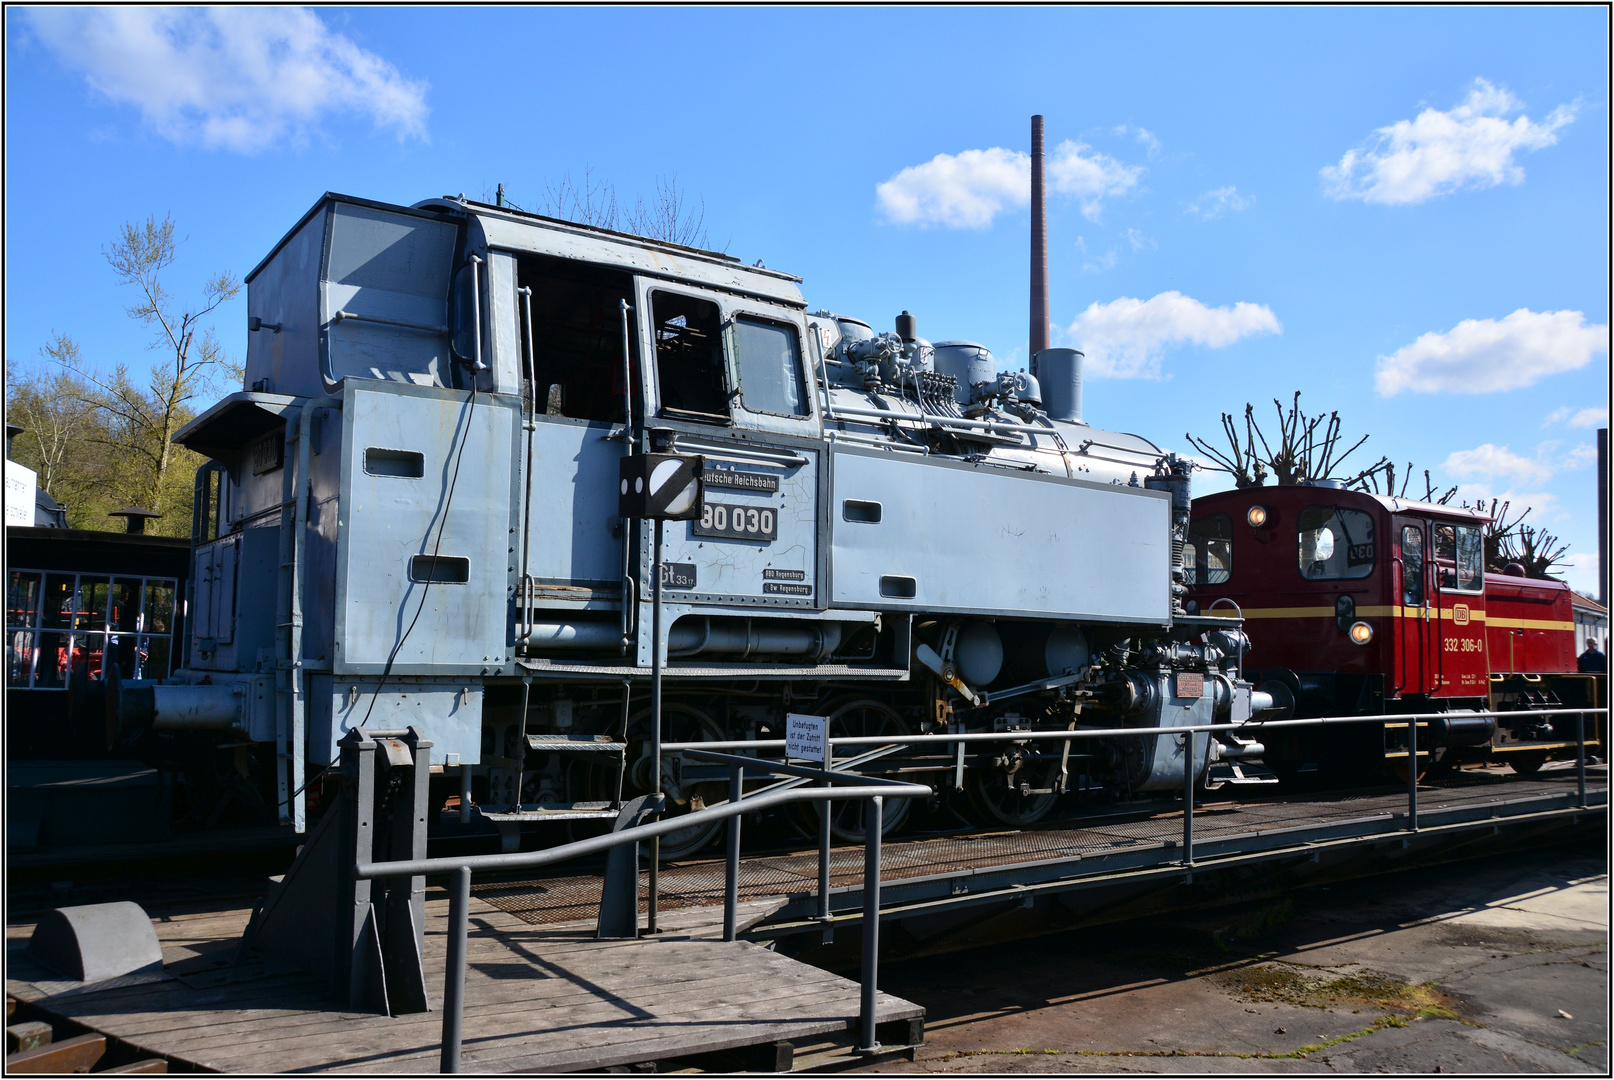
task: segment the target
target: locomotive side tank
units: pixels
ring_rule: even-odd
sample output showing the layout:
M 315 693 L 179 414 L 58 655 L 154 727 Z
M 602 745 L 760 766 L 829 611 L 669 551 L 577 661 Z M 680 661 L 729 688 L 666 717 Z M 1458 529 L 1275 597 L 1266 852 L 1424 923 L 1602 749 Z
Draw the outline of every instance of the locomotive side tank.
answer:
M 1336 481 L 1293 486 L 1250 488 L 1196 498 L 1185 560 L 1191 610 L 1238 610 L 1248 622 L 1252 644 L 1246 659 L 1251 675 L 1301 717 L 1436 711 L 1445 715 L 1420 724 L 1419 772 L 1433 763 L 1497 759 L 1531 772 L 1552 756 L 1574 755 L 1572 716 L 1551 723 L 1471 715 L 1477 711 L 1598 704 L 1598 686 L 1590 677 L 1575 675 L 1572 618 L 1566 585 L 1485 570 L 1484 528 L 1490 518 L 1476 511 L 1343 489 Z M 1407 769 L 1406 723 L 1352 725 L 1269 736 L 1265 761 L 1283 777 L 1318 772 L 1335 782 L 1361 781 L 1389 764 L 1399 773 Z
M 211 459 L 198 475 L 194 630 L 186 666 L 169 686 L 126 688 L 134 723 L 174 716 L 189 695 L 233 686 L 235 729 L 273 748 L 280 815 L 304 826 L 304 800 L 350 728 L 423 728 L 436 766 L 500 826 L 613 815 L 625 791 L 651 790 L 645 711 L 635 697 L 658 649 L 669 685 L 665 740 L 766 737 L 781 730 L 785 709 L 829 714 L 833 735 L 1242 721 L 1267 701 L 1240 678 L 1236 621 L 1184 612 L 1182 552 L 1188 521 L 1188 465 L 1146 440 L 1081 423 L 1079 353 L 1051 349 L 1061 420 L 1044 412 L 1036 374 L 999 372 L 989 350 L 972 343 L 929 344 L 906 311 L 889 334 L 853 318 L 808 310 L 795 277 L 716 254 L 453 198 L 399 206 L 327 194 L 249 275 L 246 386 L 195 419 L 178 438 Z M 1040 743 L 970 757 L 977 793 L 998 820 L 1032 820 L 1081 774 L 1124 793 L 1182 786 L 1182 740 L 1150 735 L 1092 748 Z M 668 528 L 661 553 L 665 632 L 653 641 L 648 613 L 654 561 L 649 523 L 618 517 L 619 460 L 650 447 L 700 456 L 705 470 L 701 517 Z M 676 808 L 721 793 L 698 767 L 668 754 L 660 784 Z M 1195 763 L 1249 755 L 1252 744 L 1199 734 Z M 956 772 L 912 759 L 903 771 Z

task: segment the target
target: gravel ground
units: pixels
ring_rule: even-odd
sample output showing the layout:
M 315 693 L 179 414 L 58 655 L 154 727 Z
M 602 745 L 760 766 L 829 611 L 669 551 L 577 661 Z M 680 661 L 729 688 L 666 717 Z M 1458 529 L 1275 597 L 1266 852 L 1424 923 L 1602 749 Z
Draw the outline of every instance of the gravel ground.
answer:
M 1275 904 L 1081 931 L 882 967 L 881 989 L 927 1006 L 927 1042 L 914 1061 L 876 1065 L 867 1071 L 952 1073 L 1139 1072 L 1161 1073 L 1394 1072 L 1441 1073 L 1609 1073 L 1608 862 L 1604 851 L 1580 849 L 1527 853 L 1300 891 Z

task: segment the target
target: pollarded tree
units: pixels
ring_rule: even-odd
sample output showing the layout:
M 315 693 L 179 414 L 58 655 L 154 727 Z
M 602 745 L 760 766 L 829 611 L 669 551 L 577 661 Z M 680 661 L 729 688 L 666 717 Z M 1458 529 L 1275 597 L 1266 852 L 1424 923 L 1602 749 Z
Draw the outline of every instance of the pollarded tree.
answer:
M 1278 425 L 1275 439 L 1269 441 L 1256 419 L 1253 403 L 1245 406 L 1242 438 L 1234 414 L 1223 413 L 1221 419 L 1228 446 L 1225 450 L 1187 433 L 1187 441 L 1215 462 L 1207 468 L 1232 474 L 1237 488 L 1263 487 L 1269 475 L 1281 486 L 1294 485 L 1310 480 L 1342 479 L 1348 486 L 1356 485 L 1386 464 L 1384 459 L 1365 470 L 1349 475 L 1340 475 L 1344 461 L 1367 441 L 1366 434 L 1341 452 L 1341 421 L 1337 412 L 1310 417 L 1301 408 L 1298 390 L 1287 410 L 1278 399 L 1274 399 Z

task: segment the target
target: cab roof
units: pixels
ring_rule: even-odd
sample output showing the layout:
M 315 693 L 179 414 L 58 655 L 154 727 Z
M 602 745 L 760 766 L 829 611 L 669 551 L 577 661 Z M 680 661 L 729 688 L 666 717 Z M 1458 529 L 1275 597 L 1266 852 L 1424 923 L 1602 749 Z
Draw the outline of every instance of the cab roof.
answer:
M 1215 505 L 1219 510 L 1226 505 L 1244 506 L 1261 503 L 1328 500 L 1344 505 L 1375 503 L 1390 513 L 1417 514 L 1482 525 L 1493 520 L 1491 515 L 1478 509 L 1425 502 L 1331 486 L 1302 484 L 1238 489 L 1201 496 L 1193 500 L 1195 504 Z

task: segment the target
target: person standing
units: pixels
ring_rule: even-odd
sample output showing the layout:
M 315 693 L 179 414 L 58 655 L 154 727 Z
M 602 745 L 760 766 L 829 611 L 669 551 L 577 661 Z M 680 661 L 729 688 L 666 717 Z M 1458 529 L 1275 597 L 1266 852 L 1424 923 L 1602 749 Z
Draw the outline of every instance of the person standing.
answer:
M 1578 658 L 1577 666 L 1580 673 L 1606 673 L 1608 669 L 1606 656 L 1599 650 L 1597 638 L 1588 638 L 1586 649 Z

